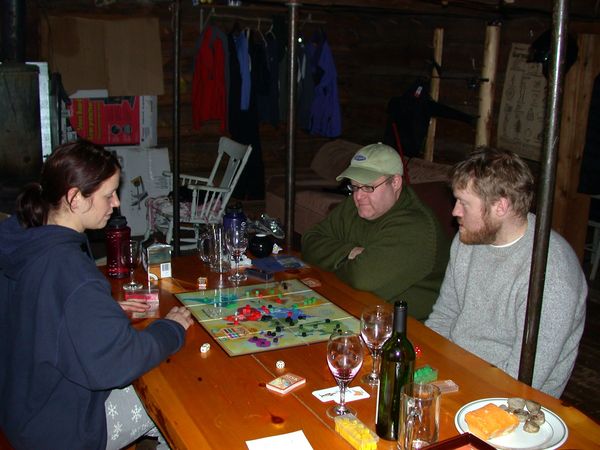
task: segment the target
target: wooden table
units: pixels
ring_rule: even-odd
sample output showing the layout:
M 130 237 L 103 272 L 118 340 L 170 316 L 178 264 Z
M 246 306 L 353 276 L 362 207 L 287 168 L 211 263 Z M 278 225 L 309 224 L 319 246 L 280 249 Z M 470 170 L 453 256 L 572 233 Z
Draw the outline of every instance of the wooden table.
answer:
M 161 365 L 139 378 L 134 384 L 148 411 L 174 449 L 246 449 L 246 441 L 264 437 L 302 430 L 314 449 L 350 449 L 350 445 L 335 432 L 333 420 L 326 416 L 327 403 L 322 403 L 312 395 L 313 391 L 335 385 L 325 359 L 326 343 L 322 343 L 235 357 L 229 357 L 199 324 L 195 323 L 187 332 L 185 347 Z M 422 349 L 422 355 L 417 361 L 417 367 L 427 364 L 439 370 L 439 379 L 451 379 L 459 385 L 459 392 L 442 395 L 440 440 L 458 435 L 453 419 L 461 405 L 481 398 L 518 396 L 535 400 L 556 413 L 567 423 L 569 430 L 568 440 L 562 448 L 577 449 L 600 448 L 600 426 L 577 409 L 520 382 L 430 330 L 418 321 L 409 318 L 408 329 L 410 341 Z M 333 274 L 312 268 L 305 268 L 297 273 L 280 273 L 276 279 L 313 277 L 323 284 L 313 289 L 357 317 L 365 306 L 381 302 L 375 295 L 353 289 L 338 280 Z M 160 281 L 160 312 L 163 317 L 172 306 L 180 304 L 172 293 L 196 290 L 197 276 L 209 276 L 208 289 L 216 287 L 216 274 L 210 274 L 195 256 L 183 256 L 173 260 L 173 278 Z M 267 390 L 264 383 L 287 371 L 307 377 L 307 384 L 283 396 Z M 373 430 L 377 390 L 366 385 L 361 386 L 372 395 L 369 399 L 351 402 L 361 420 Z M 360 372 L 350 386 L 359 384 L 359 378 L 370 370 L 371 359 L 367 356 Z M 122 280 L 111 280 L 115 297 L 122 298 Z M 380 440 L 378 449 L 395 449 L 395 442 Z M 204 342 L 211 342 L 211 351 L 202 354 L 199 349 Z M 283 371 L 275 368 L 277 360 L 284 360 L 286 365 Z M 144 326 L 148 318 L 135 325 Z

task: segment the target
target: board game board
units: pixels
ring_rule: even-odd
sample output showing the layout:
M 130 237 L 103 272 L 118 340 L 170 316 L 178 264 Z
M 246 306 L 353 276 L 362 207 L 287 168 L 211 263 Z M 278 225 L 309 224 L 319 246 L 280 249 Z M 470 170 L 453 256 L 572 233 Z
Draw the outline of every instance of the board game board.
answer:
M 288 280 L 281 282 L 271 282 L 248 286 L 181 293 L 175 295 L 191 312 L 198 321 L 230 356 L 235 356 L 326 341 L 335 329 L 359 331 L 359 321 L 354 317 L 298 280 Z

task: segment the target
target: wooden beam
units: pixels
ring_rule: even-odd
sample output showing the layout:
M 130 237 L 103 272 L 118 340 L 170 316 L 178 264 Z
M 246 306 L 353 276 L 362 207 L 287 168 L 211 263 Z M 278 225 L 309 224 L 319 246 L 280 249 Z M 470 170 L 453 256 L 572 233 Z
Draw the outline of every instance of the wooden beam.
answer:
M 478 117 L 476 131 L 475 146 L 477 147 L 490 145 L 492 126 L 493 100 L 495 91 L 498 55 L 500 40 L 500 24 L 487 25 L 484 52 L 484 61 L 481 76 L 482 80 L 479 91 L 479 98 Z
M 579 181 L 579 175 L 585 139 L 590 101 L 595 78 L 600 72 L 600 35 L 582 34 L 578 36 L 578 59 L 566 75 L 563 99 L 562 116 L 558 157 L 552 226 L 557 231 L 572 245 L 581 262 L 583 258 L 589 212 L 590 196 L 577 193 Z
M 436 125 L 436 119 L 431 116 L 426 139 L 424 155 L 424 159 L 428 161 L 433 161 L 433 156 L 435 139 Z M 433 41 L 434 62 L 441 67 L 442 63 L 443 44 L 444 32 L 444 28 L 435 28 L 434 32 Z M 439 97 L 440 74 L 434 65 L 432 69 L 432 77 L 430 83 L 430 96 L 434 101 L 438 101 Z

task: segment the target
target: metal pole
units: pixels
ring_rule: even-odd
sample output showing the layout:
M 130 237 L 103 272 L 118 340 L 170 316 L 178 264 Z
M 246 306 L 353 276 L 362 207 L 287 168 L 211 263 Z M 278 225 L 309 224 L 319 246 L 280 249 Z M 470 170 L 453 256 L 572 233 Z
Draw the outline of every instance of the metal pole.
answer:
M 552 52 L 553 57 L 550 64 L 545 129 L 540 182 L 538 190 L 538 206 L 530 278 L 530 284 L 528 296 L 519 372 L 519 380 L 530 385 L 532 384 L 541 311 L 550 231 L 551 227 L 553 198 L 555 188 L 556 168 L 560 123 L 560 116 L 562 101 L 563 64 L 566 51 L 568 11 L 567 0 L 556 0 L 553 7 L 553 29 Z
M 10 62 L 25 63 L 25 40 L 26 36 L 25 29 L 25 24 L 26 2 L 17 0 L 2 0 L 3 7 L 2 8 L 2 48 L 0 54 L 0 60 L 5 63 Z
M 173 234 L 174 256 L 180 255 L 180 246 L 179 233 L 180 229 L 179 190 L 179 152 L 180 130 L 179 115 L 180 117 L 180 93 L 179 89 L 180 69 L 180 0 L 175 0 L 172 5 L 173 9 L 172 25 L 174 38 L 173 43 L 174 65 L 173 70 L 173 164 L 172 170 L 173 208 Z
M 289 70 L 288 76 L 289 82 L 288 117 L 287 151 L 286 170 L 285 214 L 285 220 L 286 246 L 289 251 L 293 248 L 294 225 L 295 187 L 295 171 L 294 167 L 295 149 L 296 117 L 296 84 L 297 62 L 296 52 L 297 46 L 297 36 L 298 8 L 300 4 L 294 1 L 287 3 L 289 7 L 289 38 L 288 42 Z

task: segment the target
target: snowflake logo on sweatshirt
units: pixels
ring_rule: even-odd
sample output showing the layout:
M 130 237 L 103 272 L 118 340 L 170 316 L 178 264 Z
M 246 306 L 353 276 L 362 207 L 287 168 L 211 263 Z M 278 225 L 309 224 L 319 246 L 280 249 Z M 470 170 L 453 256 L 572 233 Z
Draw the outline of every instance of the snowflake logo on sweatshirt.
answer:
M 137 423 L 141 418 L 142 416 L 142 411 L 143 411 L 140 405 L 136 404 L 132 410 L 131 409 L 132 417 L 132 421 Z
M 113 430 L 111 435 L 111 439 L 114 441 L 118 439 L 120 434 L 122 430 L 122 425 L 120 422 L 116 422 L 114 425 Z
M 118 415 L 118 413 L 116 405 L 111 402 L 109 402 L 107 406 L 107 413 L 110 417 L 114 419 L 114 417 Z

